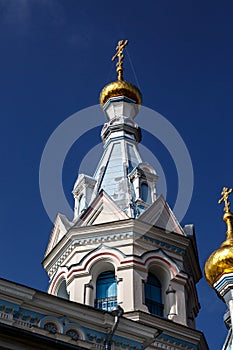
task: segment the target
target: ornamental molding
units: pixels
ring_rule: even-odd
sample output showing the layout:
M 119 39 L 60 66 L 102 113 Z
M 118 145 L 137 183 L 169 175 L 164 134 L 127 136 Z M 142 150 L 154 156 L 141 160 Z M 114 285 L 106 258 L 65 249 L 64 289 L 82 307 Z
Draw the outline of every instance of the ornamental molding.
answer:
M 23 328 L 38 334 L 44 333 L 53 337 L 61 336 L 66 337 L 66 341 L 70 339 L 75 340 L 92 343 L 94 348 L 100 350 L 104 349 L 104 342 L 106 338 L 106 333 L 103 331 L 97 331 L 93 329 L 82 326 L 78 323 L 72 322 L 66 317 L 57 317 L 53 315 L 45 315 L 33 312 L 32 310 L 25 309 L 16 304 L 11 305 L 3 300 L 0 300 L 0 307 L 3 311 L 0 311 L 0 322 L 6 324 L 14 326 L 19 328 Z M 120 336 L 115 335 L 113 342 L 115 348 L 133 350 L 141 348 L 139 342 Z M 75 339 L 67 333 L 72 329 L 72 333 L 76 332 L 79 338 Z M 45 326 L 49 324 L 49 328 Z
M 151 237 L 145 236 L 141 236 L 143 235 L 133 232 L 123 232 L 110 234 L 102 236 L 97 236 L 87 237 L 79 239 L 74 240 L 66 249 L 63 254 L 60 255 L 48 271 L 48 274 L 50 278 L 57 272 L 58 268 L 62 265 L 65 260 L 76 247 L 80 246 L 91 245 L 102 244 L 132 238 L 135 240 L 139 239 L 147 243 L 151 244 L 157 248 L 161 248 L 161 249 L 165 248 L 173 252 L 183 255 L 185 254 L 185 250 L 169 243 Z
M 75 197 L 77 197 L 78 196 L 80 192 L 82 192 L 85 187 L 90 187 L 88 188 L 94 189 L 96 182 L 96 180 L 94 178 L 84 174 L 80 174 L 77 179 L 76 181 L 72 192 Z
M 165 334 L 162 333 L 157 340 L 153 343 L 153 347 L 157 348 L 156 349 L 175 350 L 198 350 L 198 346 L 187 341 L 173 337 L 169 335 Z
M 233 273 L 227 273 L 229 274 L 224 274 L 215 282 L 213 286 L 216 291 L 222 296 L 224 296 L 228 291 L 233 289 Z
M 172 350 L 179 350 L 181 349 L 170 345 L 168 345 L 157 341 L 153 343 L 153 347 L 155 347 L 157 349 Z

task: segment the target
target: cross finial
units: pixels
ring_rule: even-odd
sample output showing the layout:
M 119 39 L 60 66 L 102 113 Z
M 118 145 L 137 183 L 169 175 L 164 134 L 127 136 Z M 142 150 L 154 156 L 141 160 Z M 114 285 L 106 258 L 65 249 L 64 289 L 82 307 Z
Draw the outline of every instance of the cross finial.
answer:
M 123 60 L 124 58 L 123 51 L 125 47 L 128 43 L 128 40 L 120 40 L 118 43 L 117 48 L 116 46 L 117 53 L 112 57 L 112 61 L 114 61 L 118 56 L 118 61 L 116 65 L 117 69 L 116 70 L 118 74 L 118 80 L 123 80 L 123 70 L 124 72 L 123 65 Z
M 228 198 L 231 193 L 232 193 L 233 189 L 231 188 L 228 189 L 227 187 L 223 187 L 223 189 L 221 193 L 222 197 L 220 198 L 218 202 L 219 204 L 223 202 L 223 200 L 225 204 L 224 211 L 226 212 L 230 212 L 230 202 L 228 202 Z

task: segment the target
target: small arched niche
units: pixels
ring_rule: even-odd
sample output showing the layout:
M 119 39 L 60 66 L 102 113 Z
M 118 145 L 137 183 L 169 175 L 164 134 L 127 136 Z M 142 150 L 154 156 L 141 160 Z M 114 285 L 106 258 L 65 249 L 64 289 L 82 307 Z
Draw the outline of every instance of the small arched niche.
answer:
M 69 295 L 67 291 L 66 282 L 67 281 L 63 280 L 62 281 L 59 286 L 57 290 L 57 291 L 56 295 L 61 298 L 68 300 L 69 300 Z

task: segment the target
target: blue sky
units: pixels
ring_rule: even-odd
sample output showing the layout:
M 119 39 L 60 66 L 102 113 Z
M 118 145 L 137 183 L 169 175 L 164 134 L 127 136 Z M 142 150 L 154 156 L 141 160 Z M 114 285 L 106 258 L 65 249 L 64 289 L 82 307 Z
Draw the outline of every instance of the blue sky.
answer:
M 188 211 L 182 223 L 195 223 L 201 269 L 209 255 L 225 239 L 225 226 L 222 220 L 222 207 L 216 204 L 223 186 L 233 186 L 232 141 L 233 115 L 233 23 L 232 19 L 233 3 L 229 1 L 193 1 L 189 0 L 133 1 L 118 2 L 114 1 L 42 0 L 0 0 L 0 71 L 1 161 L 2 166 L 0 186 L 2 264 L 0 276 L 46 291 L 48 280 L 40 264 L 44 253 L 52 225 L 45 211 L 40 197 L 39 184 L 39 168 L 41 156 L 47 140 L 60 123 L 75 112 L 98 103 L 99 92 L 105 84 L 115 78 L 114 65 L 111 61 L 117 41 L 122 38 L 129 39 L 125 64 L 125 79 L 139 85 L 143 95 L 143 105 L 159 112 L 173 124 L 182 137 L 191 155 L 195 179 L 193 197 Z M 225 307 L 222 301 L 218 299 L 203 278 L 198 285 L 199 297 L 202 308 L 196 326 L 204 332 L 211 349 L 219 349 L 224 341 L 226 330 L 222 320 Z M 68 200 L 72 201 L 71 192 L 80 162 L 85 155 L 99 141 L 99 128 L 80 138 L 82 146 L 75 144 L 70 151 L 64 164 L 63 183 Z M 162 165 L 168 184 L 168 200 L 172 207 L 177 190 L 177 174 L 171 159 L 162 145 L 154 142 L 146 132 L 142 143 L 151 149 Z

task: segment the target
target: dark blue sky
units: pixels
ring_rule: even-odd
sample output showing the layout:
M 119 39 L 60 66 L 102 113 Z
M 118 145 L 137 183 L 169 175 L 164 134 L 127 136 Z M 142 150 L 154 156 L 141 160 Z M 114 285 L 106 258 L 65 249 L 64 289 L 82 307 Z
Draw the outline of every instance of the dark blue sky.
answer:
M 52 225 L 42 205 L 39 188 L 39 164 L 44 147 L 50 135 L 63 120 L 81 109 L 97 104 L 100 90 L 108 82 L 115 79 L 114 65 L 111 61 L 117 41 L 122 38 L 130 39 L 125 62 L 125 79 L 139 85 L 143 95 L 143 104 L 159 112 L 174 125 L 182 137 L 191 155 L 195 179 L 193 198 L 187 214 L 182 223 L 195 223 L 201 268 L 209 255 L 225 239 L 225 227 L 222 221 L 222 207 L 216 204 L 223 186 L 233 186 L 232 141 L 233 115 L 233 40 L 232 1 L 201 1 L 197 0 L 129 1 L 119 2 L 113 1 L 45 0 L 0 0 L 0 62 L 1 176 L 0 186 L 1 224 L 1 276 L 42 290 L 47 289 L 47 278 L 40 264 L 44 253 Z M 211 349 L 219 349 L 224 341 L 226 330 L 222 320 L 225 307 L 203 279 L 198 285 L 199 297 L 202 308 L 197 323 L 198 328 L 204 331 Z M 75 145 L 69 153 L 64 166 L 64 186 L 67 197 L 71 201 L 71 192 L 80 160 L 93 145 L 99 142 L 98 130 L 83 138 L 82 147 Z M 177 177 L 174 166 L 161 145 L 152 142 L 149 135 L 145 134 L 143 144 L 151 147 L 166 172 L 168 184 L 168 199 L 173 206 L 177 188 Z

